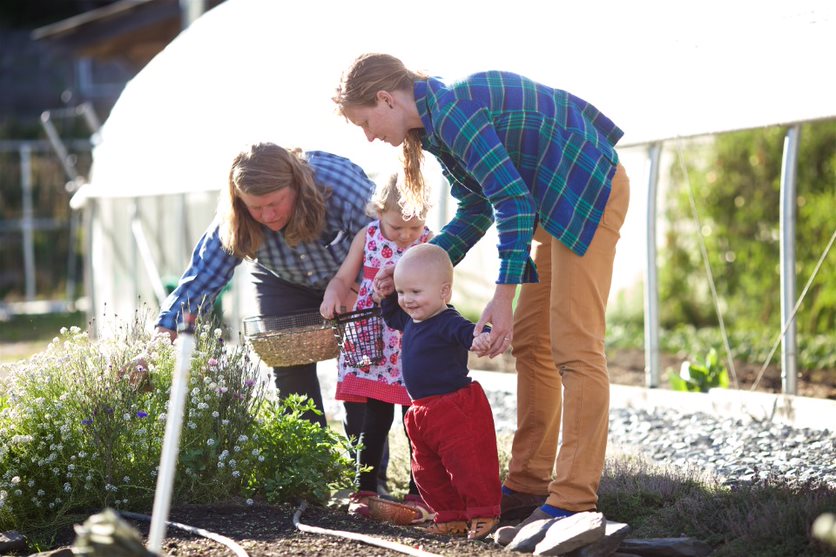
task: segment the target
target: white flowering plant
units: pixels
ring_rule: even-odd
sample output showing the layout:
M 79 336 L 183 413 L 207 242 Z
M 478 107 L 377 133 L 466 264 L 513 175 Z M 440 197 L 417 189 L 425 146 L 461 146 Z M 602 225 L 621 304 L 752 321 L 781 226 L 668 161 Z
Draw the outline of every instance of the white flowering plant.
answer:
M 0 388 L 0 531 L 17 530 L 37 539 L 54 532 L 57 525 L 77 521 L 80 515 L 107 507 L 140 512 L 150 511 L 154 494 L 176 353 L 167 335 L 151 333 L 139 312 L 128 326 L 113 326 L 114 334 L 95 339 L 77 327 L 62 329 L 46 350 L 29 359 L 7 366 Z M 322 503 L 333 490 L 354 486 L 356 469 L 350 454 L 357 446 L 329 428 L 318 427 L 300 417 L 311 403 L 295 396 L 279 401 L 268 398 L 258 365 L 245 346 L 226 344 L 222 330 L 198 319 L 173 497 L 173 505 L 260 498 L 276 503 L 301 498 Z

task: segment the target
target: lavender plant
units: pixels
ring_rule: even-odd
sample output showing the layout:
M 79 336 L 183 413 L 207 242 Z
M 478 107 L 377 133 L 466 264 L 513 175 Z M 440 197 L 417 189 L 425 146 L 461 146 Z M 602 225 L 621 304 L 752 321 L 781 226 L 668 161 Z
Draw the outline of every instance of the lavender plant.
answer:
M 175 360 L 174 348 L 166 335 L 152 335 L 139 313 L 130 324 L 113 327 L 114 334 L 94 340 L 78 327 L 64 328 L 45 351 L 12 366 L 0 387 L 0 530 L 15 529 L 24 532 L 48 531 L 79 514 L 108 507 L 138 511 L 150 510 L 155 488 Z M 299 417 L 309 404 L 296 398 L 269 400 L 258 366 L 246 347 L 226 345 L 222 330 L 200 321 L 197 328 L 173 499 L 174 504 L 262 498 L 276 502 L 301 497 L 322 502 L 330 490 L 353 486 L 355 474 L 351 442 L 332 430 L 313 426 Z

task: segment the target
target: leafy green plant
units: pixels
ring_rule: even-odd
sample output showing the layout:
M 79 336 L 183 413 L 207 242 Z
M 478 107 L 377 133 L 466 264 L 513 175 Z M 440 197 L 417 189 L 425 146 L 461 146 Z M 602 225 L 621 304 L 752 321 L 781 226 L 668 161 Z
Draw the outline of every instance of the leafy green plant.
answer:
M 268 502 L 275 503 L 305 499 L 324 502 L 334 490 L 353 485 L 356 474 L 355 461 L 349 453 L 345 438 L 332 429 L 321 427 L 301 417 L 305 412 L 316 410 L 312 400 L 293 394 L 279 402 L 266 404 L 259 417 L 259 436 L 256 440 L 261 457 L 253 470 L 252 482 L 262 485 Z M 358 444 L 350 448 L 358 451 L 362 446 Z
M 718 353 L 713 347 L 706 356 L 703 364 L 694 364 L 686 360 L 681 364 L 680 374 L 668 373 L 672 390 L 694 392 L 707 392 L 712 388 L 729 388 L 729 376 L 726 368 L 720 364 Z
M 682 149 L 684 166 L 676 154 L 670 170 L 671 184 L 665 195 L 665 240 L 660 252 L 660 298 L 666 302 L 660 306 L 662 325 L 671 327 L 678 323 L 688 323 L 701 327 L 716 323 L 717 319 L 699 247 L 700 239 L 704 242 L 724 316 L 731 329 L 750 330 L 763 335 L 767 331 L 779 332 L 782 328 L 779 290 L 781 178 L 782 151 L 787 129 L 782 125 L 762 129 L 721 134 L 708 141 L 702 139 L 687 141 Z M 802 124 L 798 151 L 796 204 L 797 224 L 795 245 L 798 294 L 824 253 L 833 229 L 832 209 L 836 198 L 836 119 Z M 813 335 L 836 329 L 836 281 L 830 280 L 824 266 L 812 283 L 795 318 L 799 335 Z M 699 227 L 693 220 L 691 204 L 692 195 L 700 217 Z
M 64 328 L 46 350 L 25 361 L 6 366 L 8 375 L 0 386 L 0 530 L 16 529 L 35 538 L 89 510 L 107 507 L 140 511 L 150 510 L 155 488 L 175 361 L 175 350 L 166 335 L 152 335 L 138 315 L 131 324 L 117 326 L 108 338 L 93 339 L 78 327 Z M 355 466 L 349 454 L 357 445 L 332 431 L 315 426 L 300 417 L 313 403 L 294 396 L 278 401 L 268 397 L 257 365 L 245 347 L 226 345 L 222 330 L 200 321 L 196 331 L 173 499 L 173 504 L 202 503 L 220 500 L 261 498 L 275 503 L 303 497 L 313 502 L 324 502 L 331 489 L 354 486 Z

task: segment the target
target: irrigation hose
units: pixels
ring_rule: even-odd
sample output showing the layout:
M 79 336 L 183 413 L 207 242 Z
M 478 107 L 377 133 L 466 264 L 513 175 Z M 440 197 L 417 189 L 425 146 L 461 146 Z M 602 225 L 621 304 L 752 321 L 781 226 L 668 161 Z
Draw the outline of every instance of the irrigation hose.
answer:
M 198 535 L 215 541 L 224 545 L 234 552 L 237 557 L 250 557 L 245 550 L 233 540 L 224 536 L 199 528 L 171 521 L 166 521 L 166 526 L 174 527 L 183 530 L 192 534 Z M 119 514 L 126 518 L 129 518 L 146 522 L 151 522 L 151 516 L 125 511 L 119 511 Z
M 443 557 L 438 554 L 427 552 L 421 549 L 371 536 L 357 533 L 337 530 L 332 530 L 303 524 L 298 521 L 302 513 L 307 507 L 307 501 L 302 501 L 293 516 L 293 523 L 296 528 L 303 532 L 345 538 L 380 547 L 393 550 L 401 553 L 418 557 Z

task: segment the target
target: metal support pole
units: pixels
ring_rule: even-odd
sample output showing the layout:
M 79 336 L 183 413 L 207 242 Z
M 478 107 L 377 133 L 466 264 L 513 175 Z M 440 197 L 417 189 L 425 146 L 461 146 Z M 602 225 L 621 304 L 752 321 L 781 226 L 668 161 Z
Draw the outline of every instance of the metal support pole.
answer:
M 177 225 L 174 230 L 175 260 L 175 268 L 185 267 L 189 261 L 189 257 L 193 246 L 189 245 L 188 222 L 188 207 L 186 199 L 187 194 L 183 193 L 176 196 L 174 203 Z
M 95 245 L 94 240 L 94 225 L 96 218 L 98 207 L 98 199 L 88 199 L 83 209 L 84 215 L 85 245 L 85 252 L 84 288 L 87 299 L 87 314 L 93 328 L 91 333 L 94 337 L 98 337 L 100 328 L 97 324 L 99 320 L 95 319 L 98 311 L 97 302 L 95 291 L 96 287 L 96 280 L 94 274 L 93 262 Z
M 34 301 L 36 293 L 36 282 L 34 248 L 34 234 L 32 186 L 31 146 L 27 144 L 22 144 L 19 150 L 21 165 L 22 211 L 21 228 L 22 232 L 25 288 L 25 297 L 27 301 Z
M 133 239 L 134 241 L 132 245 L 134 250 L 138 251 L 142 260 L 152 288 L 157 299 L 157 304 L 162 304 L 165 300 L 167 296 L 165 289 L 143 228 L 138 206 L 138 203 L 134 200 L 132 205 L 133 209 L 130 223 Z M 138 297 L 138 279 L 137 268 L 134 266 L 134 281 L 135 289 Z M 136 265 L 136 256 L 134 256 L 133 264 Z
M 133 235 L 133 223 L 139 219 L 139 205 L 136 197 L 130 199 L 130 220 L 132 232 L 131 239 L 130 276 L 132 277 L 131 284 L 133 288 L 132 297 L 135 304 L 139 297 L 139 249 Z M 115 248 L 115 239 L 111 239 L 111 243 Z
M 90 130 L 94 135 L 100 131 L 101 124 L 93 106 L 88 100 L 77 107 L 77 111 L 81 114 Z
M 647 163 L 648 189 L 646 223 L 646 266 L 644 296 L 644 322 L 646 387 L 655 388 L 660 385 L 659 300 L 657 265 L 657 242 L 656 215 L 659 166 L 662 144 L 658 142 L 649 145 Z
M 72 182 L 76 183 L 74 187 L 77 188 L 80 183 L 80 176 L 64 143 L 61 139 L 51 119 L 51 111 L 44 111 L 41 115 L 41 122 L 47 136 L 61 163 L 65 173 Z
M 205 12 L 205 0 L 180 0 L 181 18 L 181 30 L 184 30 L 200 17 Z
M 795 248 L 796 226 L 796 181 L 797 159 L 800 134 L 800 125 L 794 125 L 788 129 L 784 142 L 780 191 L 781 199 L 779 223 L 780 222 L 781 317 L 782 329 L 787 326 L 782 341 L 782 387 L 785 394 L 795 395 L 797 391 L 797 364 L 796 323 L 792 314 L 796 295 Z

